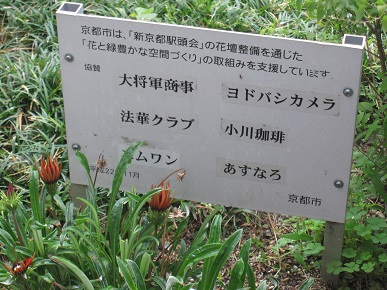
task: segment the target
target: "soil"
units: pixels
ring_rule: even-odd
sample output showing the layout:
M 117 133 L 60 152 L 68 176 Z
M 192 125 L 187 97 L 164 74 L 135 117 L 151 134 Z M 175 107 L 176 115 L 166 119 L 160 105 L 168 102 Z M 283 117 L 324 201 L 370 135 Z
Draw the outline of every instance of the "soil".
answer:
M 328 290 L 332 288 L 325 286 L 320 276 L 320 270 L 316 266 L 320 261 L 310 260 L 305 261 L 310 269 L 306 269 L 295 260 L 292 254 L 286 254 L 290 252 L 290 248 L 285 246 L 279 249 L 279 253 L 273 248 L 281 235 L 292 231 L 291 226 L 283 221 L 290 217 L 277 214 L 260 212 L 256 215 L 240 212 L 232 216 L 226 215 L 223 220 L 223 239 L 227 238 L 238 229 L 243 229 L 243 233 L 242 238 L 226 265 L 222 270 L 223 281 L 227 286 L 231 270 L 238 258 L 240 248 L 248 239 L 252 239 L 250 255 L 250 264 L 254 270 L 257 283 L 257 288 L 265 279 L 267 283 L 267 289 L 274 289 L 274 285 L 269 278 L 271 276 L 277 279 L 279 283 L 278 289 L 289 290 L 293 290 L 297 289 L 307 280 L 313 276 L 314 282 L 309 289 L 314 290 Z M 196 220 L 192 219 L 185 237 L 184 238 L 186 242 L 192 240 L 199 229 L 204 218 L 198 216 Z M 174 207 L 174 213 L 177 213 L 178 209 Z

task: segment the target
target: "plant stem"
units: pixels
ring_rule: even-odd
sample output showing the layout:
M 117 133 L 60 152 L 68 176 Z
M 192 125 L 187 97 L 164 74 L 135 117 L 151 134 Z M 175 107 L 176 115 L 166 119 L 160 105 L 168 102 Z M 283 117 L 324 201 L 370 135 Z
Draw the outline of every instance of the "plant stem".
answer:
M 387 74 L 387 59 L 383 44 L 382 35 L 382 25 L 380 19 L 376 19 L 373 26 L 370 22 L 367 21 L 365 22 L 371 32 L 375 36 L 376 40 L 377 48 L 379 56 L 382 73 L 385 75 Z
M 94 179 L 93 184 L 95 187 L 96 182 L 99 169 L 97 166 L 95 175 Z
M 21 232 L 19 227 L 18 224 L 16 217 L 16 215 L 14 211 L 12 211 L 12 215 L 14 223 L 15 228 L 19 241 L 22 246 L 25 246 L 24 242 L 22 238 Z
M 168 218 L 168 213 L 164 222 L 164 227 L 162 239 L 162 248 L 161 265 L 161 277 L 165 277 L 166 271 L 166 263 L 165 252 L 166 234 L 166 230 Z
M 183 170 L 185 169 L 181 168 L 179 169 L 178 169 L 174 171 L 168 175 L 161 181 L 157 187 L 160 187 L 163 182 L 165 181 L 174 174 L 182 170 Z

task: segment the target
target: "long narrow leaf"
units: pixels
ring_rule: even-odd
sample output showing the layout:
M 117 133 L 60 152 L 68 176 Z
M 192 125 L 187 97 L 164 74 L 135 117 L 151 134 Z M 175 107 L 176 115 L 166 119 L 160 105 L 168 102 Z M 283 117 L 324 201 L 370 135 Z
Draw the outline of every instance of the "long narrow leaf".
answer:
M 155 276 L 151 278 L 161 289 L 162 290 L 166 290 L 166 281 L 162 278 L 159 276 Z
M 272 290 L 278 290 L 279 288 L 279 282 L 276 278 L 272 276 L 268 276 L 268 279 L 272 281 L 274 285 L 274 289 Z
M 86 156 L 82 153 L 83 152 L 78 151 L 76 153 L 77 160 L 78 159 L 85 170 L 89 185 L 87 189 L 86 190 L 86 196 L 88 201 L 95 207 L 96 207 L 95 201 L 96 191 L 94 184 L 94 183 L 90 174 L 90 168 L 89 163 Z
M 51 259 L 54 262 L 68 269 L 77 277 L 81 280 L 82 284 L 82 286 L 86 287 L 86 289 L 90 290 L 94 290 L 94 288 L 87 276 L 73 263 L 70 261 L 64 258 L 55 256 L 52 256 Z
M 135 229 L 138 223 L 140 215 L 141 208 L 148 202 L 150 197 L 155 194 L 159 192 L 160 192 L 161 188 L 156 188 L 149 191 L 141 197 L 141 198 L 131 210 L 130 210 L 128 219 L 125 223 L 122 233 L 123 236 L 127 234 L 127 232 L 131 229 Z M 131 197 L 126 197 L 126 200 L 129 201 L 131 200 Z
M 76 154 L 76 156 L 80 163 L 83 167 L 85 169 L 86 173 L 89 183 L 90 186 L 94 185 L 90 174 L 90 168 L 89 163 L 86 156 L 80 151 L 77 151 Z
M 41 215 L 40 205 L 39 198 L 39 189 L 38 174 L 36 170 L 31 170 L 30 175 L 29 187 L 30 193 L 30 197 L 31 207 L 33 214 L 34 218 L 41 223 L 44 224 L 44 220 Z
M 175 231 L 173 239 L 174 243 L 173 244 L 173 250 L 176 250 L 177 245 L 178 245 L 181 240 L 181 237 L 184 233 L 186 229 L 188 224 L 189 216 L 180 221 L 180 222 L 177 229 Z
M 111 249 L 111 253 L 112 257 L 116 257 L 118 255 L 119 247 L 119 238 L 120 232 L 119 228 L 120 228 L 121 219 L 123 208 L 123 202 L 126 198 L 121 198 L 121 199 L 117 201 L 112 209 L 109 213 L 108 225 L 109 237 Z M 115 280 L 116 276 L 116 271 L 112 271 L 113 280 Z M 112 264 L 113 268 L 116 266 Z
M 183 284 L 183 280 L 179 277 L 171 276 L 169 276 L 166 284 L 166 290 L 170 290 L 172 289 L 174 284 L 178 284 L 177 283 L 182 285 Z
M 23 241 L 18 241 L 26 245 L 28 241 L 28 239 L 27 234 L 25 228 L 26 225 L 28 220 L 28 216 L 26 214 L 27 211 L 23 204 L 20 204 L 16 210 L 15 215 L 16 220 L 13 222 L 16 222 L 18 225 L 20 232 L 20 237 L 22 240 Z
M 197 246 L 203 241 L 205 237 L 205 233 L 207 229 L 207 227 L 209 223 L 217 213 L 219 213 L 223 207 L 221 206 L 216 206 L 214 210 L 208 215 L 202 224 L 201 228 L 199 230 L 196 235 L 194 240 L 191 244 L 191 248 L 193 248 Z
M 221 236 L 220 238 L 221 230 L 222 216 L 220 215 L 216 215 L 213 220 L 211 224 L 210 231 L 208 239 L 208 243 L 220 243 L 221 241 Z
M 113 207 L 115 203 L 118 192 L 121 186 L 124 175 L 127 169 L 130 165 L 133 157 L 137 150 L 143 143 L 144 142 L 135 142 L 130 145 L 128 149 L 126 149 L 121 158 L 118 164 L 113 178 L 112 187 L 109 205 L 109 211 L 107 212 L 110 212 Z
M 45 256 L 45 250 L 43 241 L 43 237 L 42 230 L 39 230 L 32 228 L 32 232 L 34 239 L 33 239 L 35 246 L 38 250 L 38 254 L 41 256 Z
M 251 265 L 249 264 L 247 264 L 247 278 L 249 289 L 255 289 L 256 285 L 255 274 L 253 269 Z M 264 289 L 266 290 L 266 285 Z M 260 288 L 259 290 L 261 290 Z
M 10 234 L 4 230 L 0 228 L 0 241 L 3 246 L 2 245 L 2 250 L 6 255 L 9 260 L 14 260 L 14 250 L 13 252 L 15 242 Z
M 224 265 L 227 260 L 242 236 L 242 229 L 239 229 L 230 236 L 224 243 L 219 251 L 219 252 L 214 260 L 210 271 L 206 273 L 206 278 L 203 272 L 203 289 L 213 289 L 215 286 L 216 280 L 221 269 Z
M 97 208 L 93 206 L 93 204 L 89 202 L 89 201 L 82 198 L 77 198 L 81 201 L 86 204 L 86 205 L 90 211 L 89 213 L 89 217 L 93 222 L 93 224 L 98 225 L 95 230 L 98 233 L 102 232 L 99 226 L 100 223 L 98 214 L 97 210 L 98 210 Z
M 222 219 L 221 215 L 217 214 L 213 219 L 211 224 L 210 231 L 208 239 L 207 244 L 214 243 L 220 243 L 221 241 L 221 227 Z M 202 276 L 207 277 L 208 277 L 212 274 L 208 272 L 211 271 L 212 264 L 215 258 L 213 255 L 212 257 L 205 258 L 203 267 Z
M 242 288 L 244 281 L 243 277 L 244 267 L 245 269 L 244 261 L 241 259 L 239 259 L 236 263 L 232 269 L 229 283 L 228 290 L 236 290 Z
M 150 254 L 146 252 L 145 252 L 142 257 L 141 259 L 140 266 L 140 271 L 142 276 L 144 277 L 148 274 L 149 270 L 149 268 L 152 258 Z
M 259 286 L 256 290 L 267 290 L 267 283 L 265 279 Z M 250 288 L 250 289 L 254 289 L 255 288 Z M 253 286 L 255 287 L 255 285 Z
M 133 276 L 134 276 L 136 281 L 137 287 L 140 290 L 146 290 L 146 287 L 144 279 L 141 273 L 139 268 L 135 262 L 131 260 L 127 260 L 127 262 L 129 266 L 129 270 Z
M 191 252 L 189 254 L 184 260 L 182 265 L 177 275 L 183 278 L 184 278 L 186 270 L 186 268 L 192 264 L 213 256 L 218 254 L 221 247 L 221 244 L 207 244 L 203 246 L 199 248 L 198 248 Z
M 240 251 L 239 258 L 241 258 L 243 260 L 244 264 L 245 265 L 243 274 L 241 279 L 244 281 L 247 274 L 248 268 L 247 270 L 247 265 L 249 265 L 249 257 L 251 245 L 251 239 L 250 239 L 245 242 Z
M 117 258 L 117 262 L 119 269 L 119 270 L 128 286 L 130 290 L 136 290 L 138 289 L 132 276 L 127 266 L 118 256 Z
M 12 239 L 10 240 L 17 240 L 17 238 L 16 234 L 13 229 L 7 221 L 0 215 L 0 229 L 4 230 L 6 232 L 10 235 Z
M 45 224 L 45 219 L 44 221 L 45 213 L 45 207 L 47 192 L 46 190 L 42 190 L 39 202 L 40 218 L 41 218 L 43 222 L 39 222 L 42 224 Z
M 314 278 L 310 278 L 302 284 L 299 289 L 300 290 L 307 290 L 311 287 L 314 282 Z

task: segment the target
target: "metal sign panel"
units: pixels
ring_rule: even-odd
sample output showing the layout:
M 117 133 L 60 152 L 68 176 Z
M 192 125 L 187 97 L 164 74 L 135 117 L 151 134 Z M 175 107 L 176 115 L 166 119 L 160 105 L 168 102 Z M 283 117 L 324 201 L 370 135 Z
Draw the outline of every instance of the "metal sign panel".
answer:
M 64 3 L 57 12 L 57 16 L 71 180 L 75 184 L 87 184 L 85 173 L 76 159 L 72 145 L 77 144 L 88 158 L 94 171 L 97 158 L 102 152 L 108 166 L 98 173 L 97 186 L 110 187 L 116 166 L 122 153 L 132 141 L 146 141 L 147 145 L 140 148 L 126 174 L 122 188 L 128 190 L 135 186 L 139 192 L 145 192 L 175 169 L 185 168 L 187 176 L 182 183 L 172 182 L 177 198 L 314 218 L 344 223 L 345 217 L 364 39 L 358 36 L 346 36 L 342 45 L 298 40 L 249 34 L 85 15 L 81 3 Z

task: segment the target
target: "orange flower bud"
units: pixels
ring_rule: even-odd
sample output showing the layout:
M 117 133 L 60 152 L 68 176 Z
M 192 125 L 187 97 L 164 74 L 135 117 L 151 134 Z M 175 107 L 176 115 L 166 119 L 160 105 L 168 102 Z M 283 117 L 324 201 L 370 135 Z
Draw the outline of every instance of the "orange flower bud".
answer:
M 153 195 L 150 200 L 149 204 L 152 210 L 162 211 L 166 209 L 171 205 L 173 201 L 173 197 L 170 197 L 170 183 L 169 181 L 164 189 L 164 181 L 160 184 L 161 189 L 162 187 L 163 189 L 158 193 Z M 152 185 L 152 189 L 156 187 Z
M 60 177 L 61 172 L 62 168 L 62 164 L 58 164 L 58 160 L 54 156 L 51 160 L 47 155 L 47 160 L 42 157 L 40 161 L 40 169 L 38 166 L 38 172 L 40 177 L 43 181 L 44 183 L 49 184 L 55 183 Z

